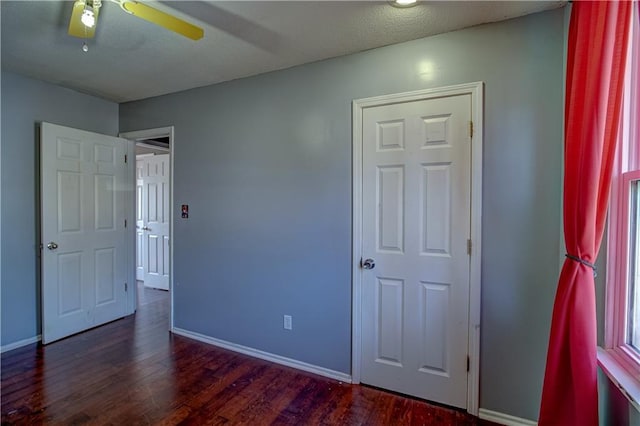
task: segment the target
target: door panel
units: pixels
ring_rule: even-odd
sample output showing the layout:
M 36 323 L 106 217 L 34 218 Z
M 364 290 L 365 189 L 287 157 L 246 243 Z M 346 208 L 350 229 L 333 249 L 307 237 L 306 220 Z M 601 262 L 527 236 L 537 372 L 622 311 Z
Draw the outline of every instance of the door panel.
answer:
M 471 150 L 469 128 L 471 113 L 470 95 L 453 96 L 363 108 L 362 257 L 375 259 L 375 269 L 364 270 L 362 277 L 362 337 L 361 382 L 458 407 L 467 407 L 467 377 L 469 286 L 469 259 L 466 249 L 470 233 L 471 201 L 470 184 Z
M 380 211 L 378 221 L 378 251 L 383 252 L 391 252 L 402 253 L 404 245 L 404 166 L 384 166 L 378 168 L 378 186 L 379 190 L 378 199 L 378 203 Z
M 451 207 L 450 195 L 452 190 L 450 177 L 451 163 L 446 164 L 426 165 L 422 168 L 423 175 L 421 197 L 421 240 L 422 254 L 429 256 L 439 255 L 444 256 L 450 256 L 451 231 L 450 227 Z
M 95 220 L 96 230 L 114 230 L 116 226 L 115 222 L 116 196 L 115 188 L 116 184 L 114 175 L 94 175 L 95 197 Z
M 83 299 L 82 272 L 82 252 L 60 253 L 57 258 L 59 285 L 57 293 L 54 295 L 58 301 L 58 306 L 57 315 L 60 317 L 68 317 L 73 314 L 84 312 Z
M 43 342 L 47 343 L 124 316 L 126 308 L 126 294 L 125 290 L 127 257 L 125 220 L 126 168 L 125 162 L 126 141 L 111 137 L 50 124 L 44 122 L 41 127 L 41 190 L 42 280 Z
M 115 251 L 111 248 L 106 249 L 99 249 L 95 251 L 95 264 L 96 272 L 95 276 L 96 292 L 96 305 L 98 306 L 114 302 L 116 293 L 114 286 L 116 273 L 115 268 Z
M 448 347 L 447 340 L 448 320 L 447 309 L 449 305 L 449 285 L 436 283 L 431 283 L 421 282 L 420 308 L 419 317 L 421 320 L 420 325 L 422 329 L 420 345 L 422 355 L 419 369 L 424 372 L 430 372 L 438 374 L 445 374 L 448 370 L 447 362 L 449 357 L 447 351 Z
M 152 275 L 156 275 L 159 273 L 158 268 L 159 247 L 157 235 L 148 234 L 147 237 L 147 245 L 148 259 L 146 265 L 145 276 Z
M 403 332 L 404 303 L 403 298 L 404 282 L 401 280 L 378 278 L 378 282 L 376 298 L 378 299 L 378 308 L 376 324 L 380 329 L 375 333 L 378 341 L 377 348 L 378 352 L 376 361 L 397 366 L 401 366 L 402 362 Z

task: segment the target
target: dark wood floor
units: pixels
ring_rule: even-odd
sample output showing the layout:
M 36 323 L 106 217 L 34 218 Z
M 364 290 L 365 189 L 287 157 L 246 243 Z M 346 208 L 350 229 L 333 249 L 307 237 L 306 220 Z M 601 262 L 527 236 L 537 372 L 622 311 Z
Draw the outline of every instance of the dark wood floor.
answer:
M 44 347 L 35 344 L 2 354 L 1 363 L 1 400 L 2 424 L 102 424 L 106 425 L 171 424 L 205 425 L 230 424 L 263 425 L 471 425 L 488 424 L 461 412 L 362 386 L 346 384 L 249 357 L 171 334 L 167 331 L 169 311 L 168 292 L 140 288 L 139 307 L 137 314 Z

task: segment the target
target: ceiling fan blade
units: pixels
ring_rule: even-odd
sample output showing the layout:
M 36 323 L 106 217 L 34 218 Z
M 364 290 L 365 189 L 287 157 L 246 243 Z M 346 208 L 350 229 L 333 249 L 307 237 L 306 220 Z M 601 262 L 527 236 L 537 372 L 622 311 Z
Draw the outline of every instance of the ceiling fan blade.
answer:
M 183 20 L 142 3 L 134 1 L 125 1 L 120 4 L 124 10 L 133 15 L 170 30 L 182 35 L 193 40 L 198 40 L 202 38 L 204 34 L 204 30 Z
M 81 21 L 81 19 L 84 9 L 85 5 L 85 1 L 81 0 L 77 0 L 74 4 L 72 13 L 69 24 L 68 30 L 68 34 L 75 37 L 82 38 L 93 38 L 95 34 L 95 31 L 98 20 L 99 10 L 98 8 L 94 8 L 95 23 L 93 27 L 90 28 L 85 26 Z

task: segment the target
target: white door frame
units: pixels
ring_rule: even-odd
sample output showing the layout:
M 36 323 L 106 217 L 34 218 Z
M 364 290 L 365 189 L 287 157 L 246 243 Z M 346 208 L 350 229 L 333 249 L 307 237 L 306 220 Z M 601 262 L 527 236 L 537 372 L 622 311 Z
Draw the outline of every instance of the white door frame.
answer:
M 174 196 L 173 192 L 174 182 L 174 126 L 165 127 L 148 129 L 120 133 L 119 136 L 135 142 L 149 139 L 165 137 L 169 137 L 170 169 L 170 183 L 169 234 L 170 264 L 169 282 L 170 302 L 170 329 L 173 329 L 174 312 L 173 309 L 174 304 L 173 285 L 173 260 L 174 256 L 173 235 L 173 216 Z M 135 259 L 136 253 L 135 226 L 131 226 L 129 231 L 130 235 L 129 254 L 129 271 L 131 282 L 136 283 L 136 264 Z M 130 163 L 129 172 L 134 174 L 133 179 L 134 185 L 132 198 L 129 205 L 131 206 L 127 213 L 128 219 L 130 223 L 135 224 L 135 199 L 136 195 L 135 186 L 135 165 L 136 161 L 135 148 L 135 144 L 132 144 L 133 152 L 129 152 Z M 136 301 L 136 291 L 132 291 L 129 300 L 135 311 Z M 134 289 L 136 288 L 137 284 L 135 284 Z
M 353 100 L 352 115 L 353 130 L 352 139 L 353 153 L 352 226 L 352 383 L 359 383 L 361 375 L 361 316 L 362 308 L 361 304 L 362 280 L 363 276 L 360 261 L 362 257 L 362 143 L 363 110 L 371 107 L 422 100 L 438 97 L 469 94 L 471 96 L 473 129 L 471 157 L 471 239 L 473 243 L 470 258 L 470 269 L 468 343 L 470 364 L 468 373 L 467 412 L 477 416 L 479 408 L 480 319 L 481 297 L 481 247 L 482 177 L 483 127 L 483 82 L 476 82 L 464 84 Z

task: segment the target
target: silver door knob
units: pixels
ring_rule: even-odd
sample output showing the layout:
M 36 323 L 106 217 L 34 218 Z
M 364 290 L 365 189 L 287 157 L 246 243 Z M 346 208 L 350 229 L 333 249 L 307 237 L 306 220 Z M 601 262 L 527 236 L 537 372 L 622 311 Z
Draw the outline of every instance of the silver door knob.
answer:
M 57 243 L 53 242 L 51 242 L 47 244 L 47 248 L 50 250 L 54 250 L 58 248 L 58 247 Z
M 142 227 L 142 230 L 147 231 L 151 231 L 151 228 L 150 228 L 146 226 Z
M 375 268 L 375 262 L 373 259 L 369 258 L 368 259 L 361 261 L 361 267 L 364 269 L 370 270 Z

